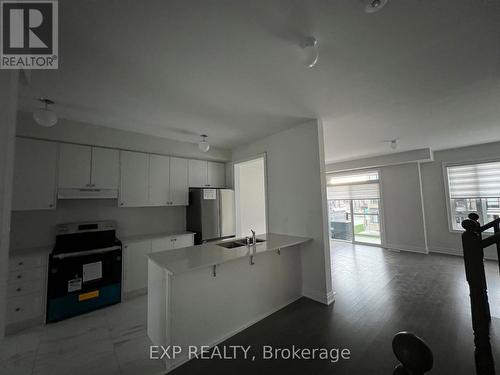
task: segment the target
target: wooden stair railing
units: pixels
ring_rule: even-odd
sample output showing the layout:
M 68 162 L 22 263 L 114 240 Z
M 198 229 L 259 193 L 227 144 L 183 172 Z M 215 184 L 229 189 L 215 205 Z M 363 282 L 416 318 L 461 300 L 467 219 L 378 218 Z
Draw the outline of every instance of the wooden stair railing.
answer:
M 474 334 L 476 375 L 495 375 L 495 370 L 490 339 L 490 329 L 491 317 L 487 291 L 487 287 L 486 276 L 484 266 L 484 248 L 496 244 L 498 254 L 500 260 L 500 219 L 497 219 L 483 226 L 479 222 L 479 215 L 472 213 L 462 222 L 462 226 L 465 230 L 462 235 L 462 241 L 464 256 L 465 270 L 467 281 L 469 285 L 471 306 L 472 324 Z M 491 228 L 494 228 L 494 234 L 484 239 L 482 237 L 482 233 Z

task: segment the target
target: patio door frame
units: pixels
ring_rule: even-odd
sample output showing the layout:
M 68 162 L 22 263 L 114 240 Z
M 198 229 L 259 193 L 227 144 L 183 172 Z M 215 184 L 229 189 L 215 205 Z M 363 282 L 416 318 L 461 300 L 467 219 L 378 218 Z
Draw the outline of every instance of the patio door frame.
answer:
M 354 207 L 353 203 L 354 199 L 344 199 L 349 201 L 351 221 L 350 223 L 352 235 L 352 240 L 336 239 L 332 238 L 333 241 L 336 241 L 370 246 L 383 247 L 385 246 L 385 229 L 382 210 L 383 210 L 382 205 L 382 200 L 380 196 L 377 200 L 379 201 L 379 214 L 359 214 L 357 215 L 378 216 L 379 220 L 380 236 L 380 244 L 358 241 L 355 240 L 356 237 L 354 227 L 355 227 L 354 220 Z M 365 199 L 368 200 L 376 200 L 374 199 Z M 358 200 L 364 200 L 362 199 L 355 199 Z
M 386 246 L 385 223 L 385 219 L 383 199 L 383 194 L 381 180 L 382 177 L 381 170 L 377 168 L 370 168 L 365 171 L 377 171 L 378 175 L 378 181 L 376 182 L 379 186 L 379 213 L 380 239 L 381 243 L 378 244 L 356 241 L 354 231 L 354 218 L 353 199 L 345 199 L 350 201 L 351 219 L 352 240 L 348 240 L 336 239 L 331 238 L 331 230 L 330 219 L 329 222 L 329 236 L 331 240 L 336 241 L 355 244 L 385 248 Z M 364 170 L 358 170 L 361 172 Z M 362 200 L 361 198 L 356 200 Z

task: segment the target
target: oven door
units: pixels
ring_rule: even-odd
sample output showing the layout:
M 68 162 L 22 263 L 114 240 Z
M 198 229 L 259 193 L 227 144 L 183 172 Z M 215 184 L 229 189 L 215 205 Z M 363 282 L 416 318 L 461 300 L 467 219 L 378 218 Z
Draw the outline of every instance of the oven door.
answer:
M 91 311 L 117 303 L 121 302 L 122 254 L 121 245 L 111 248 L 87 251 L 78 253 L 59 254 L 55 255 L 51 254 L 49 258 L 47 296 L 47 322 L 54 322 Z

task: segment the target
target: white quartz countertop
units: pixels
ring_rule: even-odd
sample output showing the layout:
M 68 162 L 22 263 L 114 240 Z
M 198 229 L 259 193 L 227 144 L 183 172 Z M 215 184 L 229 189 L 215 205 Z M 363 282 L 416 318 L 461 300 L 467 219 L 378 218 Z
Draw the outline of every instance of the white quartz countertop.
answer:
M 310 241 L 310 238 L 285 235 L 270 233 L 257 235 L 257 238 L 265 241 L 249 247 L 245 246 L 229 249 L 217 245 L 218 244 L 237 240 L 235 237 L 227 240 L 207 243 L 178 249 L 157 252 L 147 255 L 150 259 L 173 275 L 178 274 L 205 267 L 222 264 L 234 260 L 266 252 L 301 244 Z
M 133 235 L 120 237 L 120 240 L 124 243 L 131 243 L 151 240 L 159 238 L 174 236 L 184 235 L 188 235 L 188 234 L 192 235 L 195 233 L 188 231 L 170 231 L 168 232 L 163 232 L 151 234 Z

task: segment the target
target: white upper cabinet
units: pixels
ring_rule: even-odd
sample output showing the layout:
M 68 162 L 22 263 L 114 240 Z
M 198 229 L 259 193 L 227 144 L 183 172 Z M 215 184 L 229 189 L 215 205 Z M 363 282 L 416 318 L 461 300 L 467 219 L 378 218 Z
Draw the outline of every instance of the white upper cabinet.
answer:
M 12 210 L 27 210 L 54 209 L 56 204 L 56 177 L 57 155 L 57 143 L 51 142 L 21 138 L 16 138 L 15 155 Z
M 91 186 L 91 164 L 92 150 L 90 146 L 86 146 L 71 144 L 67 144 L 61 143 L 59 146 L 59 162 L 58 185 L 59 188 L 83 188 Z
M 170 160 L 170 199 L 171 205 L 183 205 L 187 206 L 188 204 L 189 189 L 188 188 L 188 160 L 179 158 L 171 157 Z
M 155 206 L 159 206 L 170 205 L 170 157 L 159 155 L 149 155 L 149 204 Z
M 149 155 L 142 153 L 126 151 L 121 151 L 120 172 L 120 190 L 119 205 L 132 207 L 149 206 Z
M 225 187 L 225 167 L 224 163 L 220 163 L 216 162 L 195 160 L 189 160 L 189 187 L 215 187 L 220 188 Z
M 103 189 L 118 189 L 119 181 L 119 151 L 117 150 L 97 147 L 92 147 L 91 182 L 92 187 Z
M 119 153 L 117 150 L 95 147 L 72 144 L 60 144 L 59 155 L 59 168 L 58 187 L 61 189 L 83 189 L 87 188 L 110 189 L 118 189 L 119 163 Z
M 207 175 L 208 182 L 208 186 L 221 188 L 225 187 L 225 166 L 223 163 L 213 162 L 209 161 L 207 166 L 208 170 Z
M 208 185 L 207 178 L 207 161 L 197 160 L 189 160 L 188 164 L 189 174 L 189 187 L 204 187 Z

